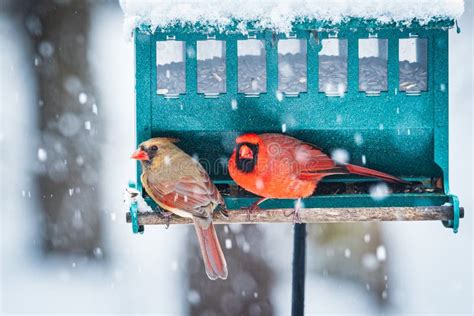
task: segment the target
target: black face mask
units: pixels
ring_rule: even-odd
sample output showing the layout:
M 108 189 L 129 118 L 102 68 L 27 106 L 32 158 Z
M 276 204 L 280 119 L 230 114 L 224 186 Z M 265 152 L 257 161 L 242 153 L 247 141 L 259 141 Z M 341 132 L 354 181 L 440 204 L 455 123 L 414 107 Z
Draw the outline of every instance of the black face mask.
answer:
M 258 145 L 249 143 L 242 143 L 237 145 L 236 150 L 236 163 L 237 169 L 245 173 L 248 173 L 253 171 L 254 170 L 257 163 L 258 151 Z M 243 158 L 242 159 L 239 155 L 240 148 L 244 145 L 247 146 L 252 152 L 253 156 L 251 159 Z

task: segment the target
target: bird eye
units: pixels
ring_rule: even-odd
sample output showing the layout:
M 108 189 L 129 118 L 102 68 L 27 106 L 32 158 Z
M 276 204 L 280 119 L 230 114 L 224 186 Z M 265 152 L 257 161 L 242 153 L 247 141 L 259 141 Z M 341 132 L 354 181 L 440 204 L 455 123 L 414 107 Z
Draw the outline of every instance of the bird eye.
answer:
M 159 148 L 155 145 L 153 145 L 150 149 L 153 151 L 157 151 L 158 149 Z

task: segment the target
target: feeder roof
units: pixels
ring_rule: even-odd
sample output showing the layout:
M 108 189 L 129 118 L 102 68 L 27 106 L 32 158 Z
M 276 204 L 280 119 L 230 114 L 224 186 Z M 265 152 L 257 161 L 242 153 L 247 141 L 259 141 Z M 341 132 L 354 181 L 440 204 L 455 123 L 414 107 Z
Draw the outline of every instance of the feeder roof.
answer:
M 146 28 L 152 31 L 158 28 L 165 29 L 177 26 L 186 27 L 207 27 L 223 32 L 231 30 L 245 33 L 249 30 L 270 29 L 284 33 L 290 32 L 297 23 L 318 21 L 314 26 L 340 25 L 355 19 L 374 23 L 381 26 L 386 25 L 406 26 L 415 23 L 422 25 L 428 25 L 434 22 L 457 19 L 464 11 L 464 0 L 316 0 L 298 0 L 288 1 L 266 0 L 262 1 L 254 0 L 233 1 L 229 0 L 213 1 L 202 0 L 186 1 L 160 0 L 119 0 L 125 15 L 124 28 L 128 35 L 136 28 Z

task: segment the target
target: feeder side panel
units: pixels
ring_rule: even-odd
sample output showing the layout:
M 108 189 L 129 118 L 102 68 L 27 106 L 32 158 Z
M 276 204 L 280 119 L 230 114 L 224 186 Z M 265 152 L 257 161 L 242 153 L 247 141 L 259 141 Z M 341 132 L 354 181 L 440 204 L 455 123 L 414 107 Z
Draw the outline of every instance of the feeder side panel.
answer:
M 436 163 L 440 166 L 443 171 L 444 188 L 445 193 L 449 193 L 449 95 L 448 91 L 449 73 L 449 58 L 448 60 L 449 45 L 448 30 L 433 30 L 434 36 L 434 41 L 430 44 L 433 46 L 429 49 L 433 51 L 434 67 L 433 69 L 434 77 L 432 88 L 434 92 L 434 113 L 435 117 L 434 124 L 434 135 L 435 149 L 434 158 Z
M 136 30 L 134 36 L 135 40 L 136 84 L 135 88 L 136 98 L 136 135 L 137 145 L 151 137 L 151 101 L 152 89 L 151 70 L 155 68 L 150 52 L 152 46 L 151 40 L 151 36 Z M 141 190 L 141 183 L 140 179 L 141 173 L 141 167 L 139 163 L 137 163 L 137 179 L 138 189 Z

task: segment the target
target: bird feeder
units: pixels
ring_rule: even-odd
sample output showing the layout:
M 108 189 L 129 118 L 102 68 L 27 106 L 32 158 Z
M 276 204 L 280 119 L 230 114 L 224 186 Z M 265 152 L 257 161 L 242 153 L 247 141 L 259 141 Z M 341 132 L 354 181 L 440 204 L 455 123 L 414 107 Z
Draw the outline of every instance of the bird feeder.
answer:
M 448 50 L 448 29 L 454 26 L 453 18 L 435 19 L 423 24 L 413 20 L 408 23 L 382 23 L 374 19 L 350 18 L 337 23 L 325 20 L 301 19 L 293 22 L 289 32 L 280 32 L 249 21 L 242 32 L 242 23 L 235 21 L 223 28 L 200 24 L 178 23 L 154 29 L 144 23 L 133 30 L 136 55 L 136 126 L 137 144 L 152 137 L 167 136 L 180 139 L 179 147 L 200 161 L 224 196 L 228 209 L 235 210 L 248 206 L 257 199 L 236 186 L 229 177 L 226 164 L 238 135 L 247 132 L 274 132 L 285 133 L 314 144 L 335 157 L 385 172 L 420 185 L 377 187 L 377 180 L 352 176 L 326 178 L 313 195 L 305 200 L 301 220 L 308 222 L 326 222 L 372 220 L 440 220 L 456 232 L 463 214 L 457 198 L 449 190 Z M 272 200 L 262 204 L 261 208 L 271 210 L 253 221 L 279 222 L 278 210 L 294 208 L 294 200 Z M 136 232 L 142 224 L 161 222 L 150 215 L 132 216 Z M 137 166 L 137 186 L 147 202 L 153 205 L 140 183 L 141 169 Z M 236 211 L 234 221 L 246 222 L 245 217 Z

